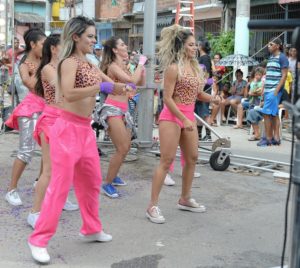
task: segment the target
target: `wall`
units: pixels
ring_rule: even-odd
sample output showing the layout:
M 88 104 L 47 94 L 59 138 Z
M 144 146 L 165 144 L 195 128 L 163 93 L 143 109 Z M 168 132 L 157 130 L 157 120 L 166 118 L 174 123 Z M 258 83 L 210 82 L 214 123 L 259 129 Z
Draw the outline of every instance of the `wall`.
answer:
M 45 9 L 45 4 L 29 3 L 27 3 L 15 2 L 15 12 L 24 12 L 35 13 L 39 15 L 44 17 L 46 16 Z
M 111 2 L 113 2 L 110 0 L 97 0 L 95 5 L 96 7 L 96 12 L 95 10 L 96 16 L 94 17 L 98 20 L 120 19 L 121 19 L 122 15 L 127 13 L 131 13 L 133 1 L 127 0 L 119 0 L 117 6 L 112 6 Z

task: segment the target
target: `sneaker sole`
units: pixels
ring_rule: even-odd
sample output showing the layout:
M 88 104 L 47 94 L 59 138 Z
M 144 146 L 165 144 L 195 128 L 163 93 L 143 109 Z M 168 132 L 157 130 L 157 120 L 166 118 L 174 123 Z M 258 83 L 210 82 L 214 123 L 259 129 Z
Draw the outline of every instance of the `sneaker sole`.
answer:
M 40 260 L 34 257 L 32 253 L 32 246 L 28 241 L 27 243 L 30 249 L 32 258 L 38 263 L 42 264 L 46 264 L 50 263 L 51 258 L 50 257 L 49 255 L 49 259 L 45 260 Z
M 112 195 L 108 194 L 104 189 L 103 192 L 106 196 L 107 196 L 113 199 L 116 198 L 120 197 L 119 196 L 119 194 L 116 194 Z
M 165 223 L 165 218 L 164 220 L 160 220 L 151 216 L 147 211 L 146 213 L 146 217 L 152 222 L 157 224 L 161 224 Z
M 128 184 L 126 183 L 120 184 L 118 183 L 112 183 L 113 186 L 126 186 Z
M 98 242 L 103 243 L 112 241 L 112 237 L 108 239 L 100 240 L 96 239 L 93 237 L 86 236 L 80 233 L 79 234 L 79 235 L 83 241 L 90 242 Z
M 201 206 L 198 208 L 191 207 L 185 206 L 178 204 L 177 205 L 178 209 L 182 210 L 187 211 L 193 212 L 200 213 L 206 212 L 206 208 L 203 206 Z
M 11 205 L 15 206 L 19 206 L 23 205 L 22 201 L 21 203 L 14 203 L 10 202 L 7 198 L 4 199 Z
M 170 184 L 164 183 L 165 186 L 173 186 L 177 183 Z

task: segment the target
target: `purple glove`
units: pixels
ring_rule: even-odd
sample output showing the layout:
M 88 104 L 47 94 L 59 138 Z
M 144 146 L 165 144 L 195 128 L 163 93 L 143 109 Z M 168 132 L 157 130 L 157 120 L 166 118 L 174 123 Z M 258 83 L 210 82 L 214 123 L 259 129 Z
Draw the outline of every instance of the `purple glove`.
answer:
M 208 78 L 206 84 L 207 85 L 211 86 L 213 83 L 213 79 L 212 78 Z
M 136 85 L 133 83 L 126 83 L 126 90 L 129 86 L 131 90 L 135 91 L 136 89 Z
M 108 82 L 103 82 L 101 83 L 100 84 L 100 91 L 101 93 L 110 94 L 113 92 L 114 87 L 114 83 Z

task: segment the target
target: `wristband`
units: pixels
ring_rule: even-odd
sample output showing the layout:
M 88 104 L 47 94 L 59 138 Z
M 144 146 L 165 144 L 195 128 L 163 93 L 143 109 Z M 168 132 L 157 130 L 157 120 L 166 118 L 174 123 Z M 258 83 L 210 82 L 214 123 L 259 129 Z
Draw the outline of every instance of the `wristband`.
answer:
M 136 91 L 136 85 L 133 83 L 126 83 L 125 87 L 126 91 Z
M 100 92 L 107 94 L 111 94 L 113 91 L 114 87 L 114 83 L 108 82 L 103 82 L 101 83 L 100 84 Z
M 208 78 L 206 84 L 210 86 L 213 84 L 213 79 L 212 78 Z

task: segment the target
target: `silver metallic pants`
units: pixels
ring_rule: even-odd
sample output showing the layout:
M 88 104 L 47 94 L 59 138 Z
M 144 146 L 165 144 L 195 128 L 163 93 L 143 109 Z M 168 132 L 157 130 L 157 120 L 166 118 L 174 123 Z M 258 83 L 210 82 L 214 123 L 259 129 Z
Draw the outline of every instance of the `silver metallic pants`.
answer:
M 32 159 L 33 151 L 35 150 L 36 142 L 33 137 L 34 130 L 40 113 L 35 113 L 30 117 L 20 117 L 18 118 L 19 130 L 19 147 L 17 155 L 17 158 L 27 164 L 30 163 L 31 159 Z

